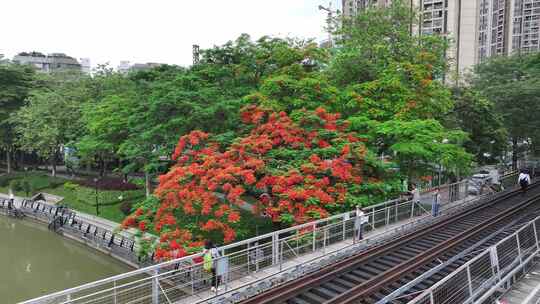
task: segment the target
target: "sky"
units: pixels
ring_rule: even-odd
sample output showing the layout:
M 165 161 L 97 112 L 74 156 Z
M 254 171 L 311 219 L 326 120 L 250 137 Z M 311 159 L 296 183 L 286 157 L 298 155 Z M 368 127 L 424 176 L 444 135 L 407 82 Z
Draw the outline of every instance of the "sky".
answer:
M 318 10 L 319 5 L 327 6 L 331 1 L 334 9 L 339 9 L 339 0 L 150 0 L 0 0 L 0 52 L 9 58 L 23 51 L 39 51 L 45 53 L 60 52 L 76 58 L 90 58 L 93 64 L 109 62 L 115 68 L 122 59 L 135 63 L 153 62 L 184 65 L 189 65 L 192 61 L 192 45 L 197 44 L 204 48 L 222 44 L 237 37 L 244 32 L 256 38 L 266 35 L 281 37 L 287 36 L 322 40 L 327 35 L 324 31 L 326 12 Z

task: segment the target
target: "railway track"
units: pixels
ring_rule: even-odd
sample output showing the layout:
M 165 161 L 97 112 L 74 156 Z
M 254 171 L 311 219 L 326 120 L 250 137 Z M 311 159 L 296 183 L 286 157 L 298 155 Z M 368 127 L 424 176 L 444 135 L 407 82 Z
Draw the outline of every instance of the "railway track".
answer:
M 432 285 L 473 257 L 472 251 L 478 251 L 495 243 L 517 229 L 523 223 L 540 213 L 540 183 L 533 184 L 526 198 L 516 191 L 509 192 L 481 205 L 476 206 L 452 217 L 443 219 L 432 225 L 345 259 L 328 267 L 310 274 L 298 280 L 287 283 L 243 301 L 242 304 L 297 304 L 378 303 L 405 303 L 417 293 Z

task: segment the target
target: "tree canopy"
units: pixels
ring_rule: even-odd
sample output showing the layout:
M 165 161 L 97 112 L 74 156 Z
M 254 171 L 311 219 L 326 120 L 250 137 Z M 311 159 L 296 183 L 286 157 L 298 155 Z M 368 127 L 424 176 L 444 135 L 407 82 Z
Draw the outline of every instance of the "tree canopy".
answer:
M 540 124 L 535 114 L 540 110 L 540 54 L 534 54 L 525 55 L 516 54 L 508 57 L 496 57 L 486 61 L 475 68 L 471 83 L 476 90 L 480 92 L 492 102 L 502 117 L 505 126 L 511 139 L 514 153 L 514 166 L 516 166 L 517 156 L 522 142 L 533 140 L 532 145 L 539 139 L 536 131 Z

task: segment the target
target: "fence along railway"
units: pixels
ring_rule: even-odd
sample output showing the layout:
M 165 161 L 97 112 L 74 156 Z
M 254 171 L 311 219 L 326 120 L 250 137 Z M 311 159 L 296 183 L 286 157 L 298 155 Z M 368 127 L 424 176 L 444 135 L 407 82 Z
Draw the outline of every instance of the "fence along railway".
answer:
M 492 200 L 478 205 L 455 216 L 440 219 L 437 223 L 396 239 L 386 244 L 372 248 L 296 280 L 282 285 L 241 302 L 245 304 L 312 304 L 323 303 L 327 304 L 348 303 L 406 303 L 474 257 L 474 253 L 494 244 L 540 214 L 540 184 L 535 182 L 526 196 L 522 196 L 518 191 L 513 191 L 497 196 Z
M 338 296 L 345 294 L 359 286 L 371 288 L 370 293 L 358 296 L 353 295 L 354 303 L 404 303 L 421 294 L 425 289 L 444 281 L 444 277 L 483 249 L 516 230 L 531 217 L 540 216 L 536 202 L 540 193 L 540 185 L 533 184 L 527 197 L 523 198 L 512 191 L 494 195 L 490 193 L 477 197 L 467 197 L 467 181 L 446 186 L 442 216 L 434 218 L 419 203 L 393 201 L 375 206 L 369 217 L 370 229 L 392 225 L 375 233 L 361 242 L 352 242 L 354 219 L 349 212 L 303 226 L 290 228 L 220 248 L 230 267 L 224 277 L 225 290 L 217 294 L 208 292 L 209 277 L 202 269 L 202 264 L 195 261 L 200 254 L 170 261 L 33 299 L 23 303 L 152 303 L 229 304 L 241 302 L 248 303 L 335 303 L 340 303 Z M 388 275 L 387 271 L 395 270 L 399 274 L 403 269 L 394 269 L 401 264 L 408 265 L 435 247 L 446 251 L 393 281 L 387 280 L 387 285 L 366 285 L 382 282 L 380 274 Z M 316 252 L 315 256 L 292 263 L 288 262 L 289 253 Z M 515 184 L 515 177 L 513 173 L 502 181 L 508 181 L 508 186 Z M 355 261 L 351 265 L 359 266 L 346 273 L 347 267 L 344 261 Z M 451 240 L 455 247 L 443 248 L 439 244 Z M 362 269 L 358 267 L 368 262 L 371 270 Z M 313 232 L 302 233 L 306 227 L 313 227 Z M 262 257 L 255 256 L 256 265 L 251 254 L 260 252 Z M 335 272 L 338 266 L 342 266 L 343 273 Z M 420 302 L 429 304 L 453 303 L 440 302 Z M 311 277 L 320 281 L 306 282 Z M 387 251 L 383 249 L 394 249 L 394 253 Z M 336 241 L 339 247 L 331 247 Z M 282 293 L 287 296 L 275 298 Z M 430 200 L 429 191 L 425 199 Z M 455 239 L 458 235 L 464 239 Z M 403 250 L 399 252 L 400 244 Z

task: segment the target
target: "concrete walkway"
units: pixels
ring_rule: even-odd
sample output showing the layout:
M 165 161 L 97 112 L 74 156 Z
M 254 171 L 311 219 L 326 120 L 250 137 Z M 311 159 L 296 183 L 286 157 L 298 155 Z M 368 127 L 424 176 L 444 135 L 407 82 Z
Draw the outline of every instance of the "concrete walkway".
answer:
M 530 272 L 524 275 L 524 277 L 514 284 L 512 287 L 499 301 L 500 304 L 536 304 L 540 299 L 540 264 L 536 264 Z

